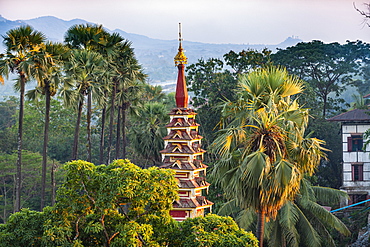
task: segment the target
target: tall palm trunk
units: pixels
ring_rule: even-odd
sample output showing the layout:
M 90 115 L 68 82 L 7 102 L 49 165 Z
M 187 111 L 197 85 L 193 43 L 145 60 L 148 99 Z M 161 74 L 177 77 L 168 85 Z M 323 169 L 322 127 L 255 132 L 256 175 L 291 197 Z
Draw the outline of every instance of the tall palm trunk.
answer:
M 263 247 L 264 230 L 265 220 L 265 212 L 258 212 L 257 227 L 257 238 L 259 241 L 259 247 Z
M 78 108 L 77 122 L 76 123 L 74 136 L 74 140 L 72 154 L 72 160 L 77 160 L 78 150 L 78 145 L 79 137 L 80 127 L 82 111 L 83 104 L 83 100 L 80 100 Z
M 52 191 L 51 206 L 54 206 L 55 202 L 56 192 L 56 186 L 55 175 L 56 165 L 53 159 L 53 162 L 51 172 L 51 183 Z
M 129 106 L 130 103 L 126 102 L 125 102 L 122 107 L 122 125 L 121 123 L 122 129 L 122 158 L 124 159 L 126 158 L 126 154 L 127 140 L 126 133 L 127 117 L 126 119 L 127 114 L 127 110 Z
M 24 105 L 24 100 L 25 88 L 26 78 L 24 73 L 20 72 L 20 96 L 19 115 L 18 136 L 18 156 L 16 166 L 16 177 L 15 196 L 15 200 L 14 211 L 16 212 L 20 211 L 21 207 L 21 197 L 22 175 L 22 147 L 23 127 Z
M 115 159 L 123 158 L 124 157 L 120 157 L 121 141 L 120 137 L 121 135 L 120 127 L 121 125 L 121 108 L 119 105 L 118 110 L 117 123 L 116 140 L 116 148 Z
M 117 84 L 116 81 L 114 81 L 112 94 L 111 99 L 110 119 L 109 127 L 109 131 L 107 157 L 107 164 L 110 164 L 111 158 L 111 151 L 113 136 L 113 127 L 114 117 L 115 101 L 117 88 Z
M 50 88 L 50 84 L 48 80 L 45 80 L 45 98 L 46 96 L 45 105 L 45 113 L 44 132 L 44 136 L 43 151 L 42 156 L 43 154 L 42 169 L 42 174 L 41 195 L 41 199 L 40 210 L 41 212 L 45 205 L 45 194 L 46 180 L 47 160 L 47 156 L 48 136 L 49 132 L 50 112 L 50 103 L 51 99 Z
M 106 110 L 106 106 L 104 106 L 104 108 L 102 110 L 102 117 L 101 115 L 102 121 L 101 128 L 100 145 L 99 160 L 99 164 L 103 164 L 104 156 L 104 144 L 105 126 Z
M 87 103 L 87 142 L 88 156 L 87 161 L 90 162 L 91 162 L 92 145 L 91 142 L 91 124 L 92 106 L 92 95 L 91 88 L 87 96 L 88 96 Z

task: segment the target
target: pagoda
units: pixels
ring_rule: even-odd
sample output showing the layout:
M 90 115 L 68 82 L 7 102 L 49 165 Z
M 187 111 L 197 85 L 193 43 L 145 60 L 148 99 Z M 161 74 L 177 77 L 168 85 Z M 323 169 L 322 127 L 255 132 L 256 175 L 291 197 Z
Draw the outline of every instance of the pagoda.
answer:
M 200 125 L 196 123 L 195 118 L 197 114 L 194 110 L 188 107 L 188 95 L 185 78 L 185 65 L 187 62 L 187 58 L 182 47 L 181 28 L 181 23 L 180 25 L 178 54 L 174 57 L 175 64 L 178 68 L 178 74 L 175 98 L 176 100 L 176 108 L 172 109 L 170 113 L 170 123 L 166 125 L 168 131 L 168 135 L 164 137 L 165 149 L 161 151 L 163 163 L 162 168 L 172 169 L 176 172 L 174 177 L 178 180 L 179 192 L 179 199 L 173 203 L 173 210 L 170 211 L 171 216 L 178 221 L 182 221 L 189 217 L 192 218 L 199 216 L 204 216 L 206 210 L 210 211 L 213 203 L 206 199 L 204 195 L 210 184 L 205 180 L 207 166 L 202 162 L 205 151 L 201 147 L 202 136 L 198 135 L 198 129 Z

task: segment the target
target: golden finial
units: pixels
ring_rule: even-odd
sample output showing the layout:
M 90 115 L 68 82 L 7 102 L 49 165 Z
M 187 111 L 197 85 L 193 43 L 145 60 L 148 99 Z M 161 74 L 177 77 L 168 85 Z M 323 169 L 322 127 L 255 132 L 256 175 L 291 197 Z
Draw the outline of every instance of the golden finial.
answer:
M 180 64 L 187 64 L 187 58 L 184 53 L 184 51 L 182 47 L 182 38 L 181 27 L 181 23 L 179 23 L 179 46 L 177 55 L 174 58 L 175 64 L 176 66 Z

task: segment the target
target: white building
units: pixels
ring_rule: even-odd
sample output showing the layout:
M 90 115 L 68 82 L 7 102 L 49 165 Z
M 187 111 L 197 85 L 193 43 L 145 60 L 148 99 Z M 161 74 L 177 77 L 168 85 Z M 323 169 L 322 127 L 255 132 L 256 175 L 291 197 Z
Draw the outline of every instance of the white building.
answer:
M 336 121 L 341 122 L 342 141 L 343 153 L 343 183 L 341 189 L 346 191 L 349 194 L 350 198 L 349 204 L 351 204 L 365 200 L 370 198 L 370 146 L 363 150 L 363 135 L 366 130 L 370 129 L 370 110 L 355 109 L 331 118 L 327 121 Z

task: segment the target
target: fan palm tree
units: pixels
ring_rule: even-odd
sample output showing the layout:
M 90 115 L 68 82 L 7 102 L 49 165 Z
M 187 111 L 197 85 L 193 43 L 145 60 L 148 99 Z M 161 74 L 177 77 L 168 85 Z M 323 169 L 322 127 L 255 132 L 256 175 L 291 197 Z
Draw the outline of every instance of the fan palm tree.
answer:
M 364 99 L 363 95 L 359 94 L 352 94 L 352 99 L 353 97 L 354 102 L 351 103 L 351 108 L 350 108 L 351 110 L 356 109 L 368 109 L 369 107 L 366 101 L 368 100 Z
M 45 114 L 44 131 L 43 152 L 42 173 L 41 196 L 41 205 L 40 203 L 41 211 L 44 206 L 45 202 L 46 172 L 47 166 L 47 152 L 49 131 L 50 113 L 50 105 L 51 97 L 55 95 L 59 86 L 62 76 L 62 62 L 67 60 L 68 55 L 68 51 L 67 47 L 60 43 L 50 43 L 49 41 L 37 56 L 37 65 L 34 70 L 34 76 L 37 81 L 37 85 L 36 89 L 27 91 L 27 97 L 32 100 L 35 100 L 42 95 L 46 96 L 45 97 Z
M 290 98 L 303 90 L 302 82 L 298 79 L 288 75 L 286 70 L 274 67 L 263 68 L 259 69 L 240 79 L 240 88 L 236 102 L 226 102 L 224 106 L 220 134 L 214 141 L 213 148 L 220 157 L 216 163 L 212 174 L 224 189 L 226 197 L 230 199 L 235 199 L 237 205 L 242 209 L 253 208 L 258 214 L 257 236 L 260 242 L 260 246 L 263 246 L 264 227 L 265 220 L 275 219 L 278 211 L 285 203 L 294 199 L 299 190 L 301 181 L 304 174 L 312 174 L 324 155 L 321 145 L 325 142 L 314 138 L 305 138 L 304 134 L 308 119 L 308 111 L 300 107 L 297 101 Z
M 119 44 L 113 57 L 110 65 L 113 68 L 114 74 L 112 78 L 113 82 L 113 87 L 111 95 L 110 110 L 109 141 L 108 139 L 108 152 L 107 163 L 110 163 L 113 138 L 113 123 L 116 109 L 118 110 L 116 152 L 116 158 L 125 158 L 126 154 L 126 130 L 125 130 L 127 123 L 126 119 L 127 111 L 141 99 L 140 97 L 146 76 L 143 72 L 141 67 L 135 57 L 133 49 L 130 42 L 126 41 Z M 121 139 L 123 143 L 122 155 L 120 155 L 120 147 Z
M 30 26 L 22 26 L 11 30 L 10 30 L 3 36 L 6 49 L 6 53 L 0 55 L 0 77 L 4 76 L 8 77 L 9 73 L 16 73 L 18 77 L 16 82 L 20 92 L 19 118 L 18 125 L 18 153 L 15 192 L 15 211 L 19 211 L 21 207 L 20 197 L 21 189 L 22 170 L 21 166 L 22 162 L 22 148 L 23 126 L 24 105 L 25 85 L 32 77 L 32 69 L 35 64 L 33 60 L 41 48 L 46 38 L 42 33 L 35 30 Z
M 76 97 L 78 104 L 78 110 L 77 121 L 75 129 L 73 150 L 71 159 L 76 160 L 78 156 L 78 142 L 81 119 L 83 106 L 85 101 L 85 97 L 87 97 L 87 140 L 88 156 L 87 160 L 91 162 L 91 133 L 90 128 L 91 118 L 92 98 L 93 94 L 96 100 L 102 100 L 97 97 L 105 94 L 103 93 L 104 87 L 96 80 L 100 75 L 104 73 L 105 61 L 103 57 L 98 53 L 88 50 L 72 50 L 70 61 L 66 64 L 67 74 L 76 84 L 75 87 Z
M 76 24 L 68 29 L 65 35 L 64 41 L 70 48 L 75 49 L 82 49 L 93 50 L 97 51 L 106 45 L 106 41 L 105 37 L 109 36 L 109 33 L 104 29 L 102 25 L 90 24 Z
M 116 91 L 117 84 L 115 80 L 114 67 L 115 62 L 114 60 L 116 53 L 120 50 L 122 45 L 128 44 L 128 42 L 123 39 L 118 33 L 114 33 L 107 36 L 105 36 L 105 41 L 98 51 L 107 60 L 108 68 L 106 76 L 102 78 L 107 86 L 107 90 L 105 90 L 104 94 L 104 98 L 106 99 L 103 103 L 102 108 L 101 125 L 100 142 L 99 163 L 102 164 L 104 160 L 104 148 L 105 126 L 105 122 L 107 114 L 108 98 L 109 93 L 113 93 L 111 99 L 115 99 Z
M 122 40 L 118 34 L 111 35 L 104 29 L 102 25 L 86 24 L 79 24 L 73 26 L 67 30 L 64 41 L 70 48 L 75 49 L 98 53 L 103 59 L 103 52 L 105 56 L 111 52 L 110 48 L 116 43 Z M 88 87 L 84 89 L 87 97 L 87 142 L 88 156 L 87 160 L 91 161 L 91 126 L 90 128 L 92 109 L 92 97 L 102 99 L 104 94 L 105 90 L 91 90 L 90 85 L 84 84 Z M 74 142 L 72 154 L 72 159 L 76 159 L 77 157 L 78 140 L 79 130 L 79 126 L 76 126 Z M 94 74 L 95 78 L 91 78 L 88 80 L 93 80 L 96 82 L 98 81 L 98 77 L 102 78 L 102 75 Z M 78 112 L 80 112 L 80 106 L 82 111 L 83 102 L 79 98 L 78 102 L 79 105 Z M 91 95 L 95 92 L 95 93 L 99 93 L 102 95 Z M 80 120 L 79 118 L 76 124 L 80 124 Z M 85 94 L 79 90 L 79 93 Z M 91 77 L 93 74 L 88 75 Z M 100 71 L 106 71 L 105 69 Z
M 316 186 L 312 186 L 308 180 L 303 178 L 299 192 L 294 200 L 286 202 L 277 213 L 276 220 L 267 222 L 265 236 L 269 247 L 294 247 L 335 246 L 334 241 L 329 231 L 334 229 L 344 235 L 348 235 L 350 233 L 346 226 L 334 215 L 324 208 L 318 202 L 328 205 L 335 204 L 339 204 L 341 200 L 348 197 L 345 192 L 330 188 Z M 235 204 L 235 200 L 231 200 L 223 205 L 219 212 L 222 215 L 233 215 L 240 226 L 247 230 L 251 229 L 255 225 L 256 217 L 255 211 L 248 209 L 242 210 Z
M 100 54 L 104 59 L 108 61 L 107 65 L 105 72 L 105 76 L 100 76 L 100 81 L 105 83 L 106 89 L 107 90 L 103 90 L 103 95 L 102 99 L 108 95 L 111 90 L 115 92 L 114 88 L 116 83 L 114 79 L 112 81 L 113 75 L 109 74 L 114 71 L 114 64 L 116 63 L 115 59 L 117 51 L 122 50 L 119 47 L 128 43 L 127 41 L 123 42 L 124 39 L 117 33 L 109 34 L 101 25 L 79 24 L 71 27 L 67 32 L 65 36 L 65 41 L 71 48 L 78 49 L 82 49 L 94 51 Z M 100 163 L 103 163 L 104 137 L 105 124 L 106 112 L 106 102 L 102 101 L 100 105 L 103 109 L 102 124 L 100 142 Z M 91 157 L 91 147 L 90 145 L 89 153 L 89 157 Z M 88 136 L 90 136 L 90 130 L 88 130 Z M 89 115 L 87 118 L 89 119 Z
M 164 102 L 166 99 L 166 95 L 163 91 L 162 87 L 159 85 L 151 85 L 147 83 L 147 84 L 144 85 L 144 89 L 143 100 L 146 102 Z
M 163 103 L 151 102 L 146 104 L 138 109 L 138 115 L 134 117 L 134 121 L 133 124 L 136 128 L 131 128 L 129 132 L 132 147 L 139 155 L 151 163 L 150 165 L 159 165 L 161 162 L 161 156 L 160 152 L 163 148 L 163 138 L 167 132 L 165 125 L 169 120 L 168 113 L 166 107 Z

